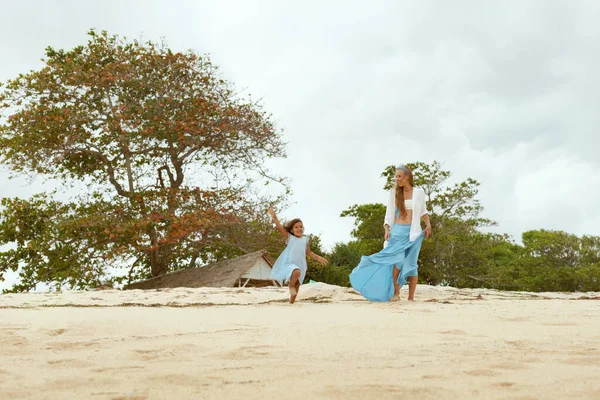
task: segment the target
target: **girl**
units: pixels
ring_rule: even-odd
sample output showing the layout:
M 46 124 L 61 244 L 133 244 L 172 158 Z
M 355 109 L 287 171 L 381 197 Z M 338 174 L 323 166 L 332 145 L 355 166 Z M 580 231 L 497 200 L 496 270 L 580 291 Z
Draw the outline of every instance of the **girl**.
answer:
M 287 239 L 287 246 L 276 261 L 271 272 L 271 279 L 278 281 L 281 284 L 287 281 L 289 286 L 290 296 L 290 303 L 293 304 L 295 300 L 306 273 L 307 268 L 306 255 L 324 265 L 328 263 L 328 260 L 312 252 L 309 247 L 308 241 L 308 237 L 303 236 L 304 229 L 302 221 L 296 218 L 288 222 L 285 227 L 281 225 L 272 207 L 270 207 L 268 211 L 280 233 Z
M 408 282 L 409 286 L 408 300 L 413 301 L 418 280 L 417 261 L 423 238 L 431 236 L 431 227 L 425 201 L 425 192 L 420 187 L 414 187 L 412 170 L 401 164 L 396 167 L 395 180 L 396 184 L 391 190 L 384 221 L 385 239 L 389 243 L 379 252 L 367 257 L 363 256 L 359 264 L 350 275 L 350 280 L 353 288 L 360 292 L 363 296 L 372 301 L 398 301 L 400 286 Z M 425 230 L 421 230 L 421 218 L 425 222 L 426 226 Z

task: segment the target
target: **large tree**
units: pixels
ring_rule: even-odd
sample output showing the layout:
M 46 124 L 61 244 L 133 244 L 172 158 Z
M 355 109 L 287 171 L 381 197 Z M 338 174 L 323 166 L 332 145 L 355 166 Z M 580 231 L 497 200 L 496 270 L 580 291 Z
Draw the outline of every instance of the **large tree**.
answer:
M 156 276 L 177 268 L 194 265 L 198 258 L 205 260 L 254 250 L 261 245 L 254 235 L 271 235 L 262 228 L 266 222 L 257 212 L 267 203 L 281 201 L 260 188 L 270 181 L 285 183 L 283 179 L 270 174 L 263 163 L 268 158 L 285 156 L 281 136 L 260 104 L 237 92 L 232 84 L 224 80 L 208 57 L 191 52 L 173 52 L 163 44 L 134 41 L 90 30 L 88 44 L 66 51 L 47 47 L 44 67 L 5 82 L 0 89 L 0 161 L 17 174 L 41 174 L 66 183 L 83 182 L 88 190 L 64 204 L 49 195 L 42 194 L 29 200 L 4 199 L 0 223 L 0 245 L 7 244 L 11 248 L 0 254 L 0 277 L 8 269 L 21 271 L 21 290 L 29 290 L 40 282 L 77 287 L 96 285 L 109 267 L 127 267 L 134 276 Z

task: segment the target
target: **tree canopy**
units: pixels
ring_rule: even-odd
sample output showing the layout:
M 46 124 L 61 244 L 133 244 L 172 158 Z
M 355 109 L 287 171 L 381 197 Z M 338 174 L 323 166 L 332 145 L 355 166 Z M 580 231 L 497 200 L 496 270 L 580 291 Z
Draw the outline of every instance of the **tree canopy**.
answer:
M 198 258 L 206 260 L 253 250 L 272 242 L 261 214 L 267 203 L 279 203 L 283 198 L 260 189 L 270 182 L 281 184 L 281 190 L 287 190 L 285 179 L 271 174 L 265 167 L 265 159 L 286 156 L 281 134 L 259 103 L 237 92 L 233 84 L 223 79 L 209 57 L 191 52 L 174 52 L 162 43 L 132 41 L 92 30 L 87 44 L 68 50 L 47 49 L 43 68 L 19 76 L 2 84 L 0 94 L 0 161 L 16 174 L 40 174 L 68 184 L 82 181 L 88 189 L 70 202 L 60 203 L 52 194 L 42 193 L 30 199 L 3 199 L 0 226 L 0 244 L 11 248 L 0 253 L 0 277 L 8 269 L 21 271 L 21 290 L 31 289 L 41 282 L 80 288 L 95 286 L 110 268 L 129 268 L 131 277 L 156 276 L 177 268 L 194 265 Z
M 533 230 L 522 234 L 522 245 L 515 243 L 507 234 L 487 233 L 480 228 L 496 225 L 495 222 L 482 216 L 484 209 L 477 197 L 480 184 L 476 179 L 470 177 L 455 183 L 451 183 L 452 172 L 443 169 L 441 163 L 435 161 L 430 164 L 419 162 L 407 164 L 414 172 L 415 184 L 424 189 L 427 197 L 427 207 L 434 235 L 423 243 L 419 258 L 419 279 L 421 283 L 448 285 L 456 287 L 483 287 L 507 290 L 546 291 L 600 291 L 600 238 L 595 236 L 577 236 L 561 231 Z M 386 205 L 380 203 L 355 205 L 341 212 L 341 217 L 354 217 L 353 241 L 335 244 L 330 256 L 332 273 L 320 275 L 335 284 L 349 285 L 347 275 L 359 262 L 361 256 L 372 254 L 381 250 L 383 243 L 383 223 Z M 384 190 L 392 188 L 395 166 L 389 165 L 380 176 L 385 179 Z

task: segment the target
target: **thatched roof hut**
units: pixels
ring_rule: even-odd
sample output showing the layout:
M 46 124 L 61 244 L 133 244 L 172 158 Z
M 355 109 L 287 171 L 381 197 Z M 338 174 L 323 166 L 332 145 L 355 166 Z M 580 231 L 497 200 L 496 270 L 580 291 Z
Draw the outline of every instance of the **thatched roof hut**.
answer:
M 125 289 L 149 289 L 183 287 L 237 287 L 278 285 L 270 277 L 272 266 L 265 251 L 259 251 L 239 257 L 200 267 L 180 270 L 128 285 Z

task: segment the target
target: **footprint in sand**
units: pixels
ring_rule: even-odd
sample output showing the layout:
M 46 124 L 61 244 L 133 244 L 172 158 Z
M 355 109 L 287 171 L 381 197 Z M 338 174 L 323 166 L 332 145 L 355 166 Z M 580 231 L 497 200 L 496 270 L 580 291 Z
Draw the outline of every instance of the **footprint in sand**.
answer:
M 551 322 L 547 323 L 542 323 L 542 325 L 549 326 L 554 326 L 558 327 L 563 326 L 578 326 L 578 324 L 569 322 Z
M 50 343 L 47 349 L 58 350 L 65 350 L 85 348 L 94 346 L 98 344 L 99 342 L 95 340 L 91 341 L 83 342 L 85 341 L 73 342 L 62 342 Z
M 66 329 L 60 328 L 62 329 L 57 329 L 49 331 L 48 334 L 50 336 L 58 336 L 64 334 L 66 331 Z
M 453 302 L 446 300 L 431 299 L 423 301 L 426 302 L 432 302 L 442 304 L 454 304 Z
M 277 348 L 273 346 L 259 345 L 256 346 L 243 346 L 234 351 L 229 352 L 223 356 L 229 359 L 251 359 L 256 357 L 265 356 L 271 355 L 273 350 Z
M 424 375 L 423 374 L 422 379 L 441 379 L 444 377 L 441 375 Z
M 0 338 L 0 349 L 5 350 L 12 348 L 17 347 L 25 346 L 29 344 L 29 341 L 25 338 L 20 336 L 14 335 L 9 337 Z
M 121 366 L 119 367 L 115 367 L 99 368 L 90 370 L 93 372 L 100 373 L 101 373 L 109 371 L 120 371 L 132 369 L 143 369 L 146 367 L 142 366 Z
M 495 371 L 486 369 L 478 369 L 474 370 L 466 371 L 464 373 L 468 375 L 475 376 L 487 376 L 487 377 L 491 376 L 495 376 L 498 374 Z
M 529 368 L 528 366 L 524 366 L 521 362 L 528 362 L 530 361 L 520 360 L 518 362 L 510 363 L 511 362 L 501 363 L 495 364 L 490 366 L 491 368 L 496 369 L 508 370 L 523 369 Z
M 530 321 L 530 318 L 528 317 L 500 317 L 501 320 L 508 322 L 526 322 Z
M 168 384 L 173 385 L 178 385 L 190 387 L 196 384 L 199 379 L 195 376 L 179 374 L 167 374 L 165 375 L 160 375 L 147 377 L 147 380 L 150 380 L 151 382 L 162 381 Z
M 448 335 L 464 335 L 468 334 L 464 331 L 460 330 L 449 330 L 447 331 L 440 331 L 436 333 L 438 333 Z
M 70 363 L 77 360 L 71 359 L 62 359 L 60 360 L 51 360 L 47 362 L 50 365 L 54 365 L 61 364 Z
M 505 388 L 514 386 L 516 384 L 513 382 L 498 382 L 491 385 L 498 387 L 502 387 Z
M 581 349 L 574 351 L 570 351 L 569 354 L 575 356 L 588 356 L 592 355 L 589 353 L 599 353 L 597 348 L 587 348 L 585 349 Z M 598 359 L 600 360 L 600 354 L 597 354 Z
M 386 385 L 365 384 L 350 386 L 327 386 L 320 393 L 328 398 L 342 398 L 348 400 L 361 400 L 369 398 L 376 398 L 381 400 L 396 399 L 406 397 L 407 390 L 405 385 Z M 431 386 L 429 387 L 414 387 L 410 389 L 411 397 L 422 399 L 455 398 L 452 392 L 447 389 L 442 387 Z
M 23 327 L 15 327 L 11 326 L 9 327 L 4 327 L 0 328 L 0 337 L 5 337 L 8 335 L 15 335 L 18 331 L 27 329 Z
M 514 341 L 509 340 L 505 340 L 504 343 L 508 345 L 519 347 L 522 347 L 526 345 L 526 343 L 525 341 L 517 340 L 512 340 Z
M 160 355 L 156 353 L 160 352 L 156 350 L 143 350 L 139 349 L 137 350 L 133 350 L 138 356 L 138 358 L 144 361 L 150 361 L 158 358 L 161 356 Z
M 582 357 L 572 358 L 562 361 L 563 363 L 571 365 L 586 365 L 593 366 L 591 365 L 597 366 L 600 362 L 599 358 L 596 356 L 590 356 L 588 357 Z

